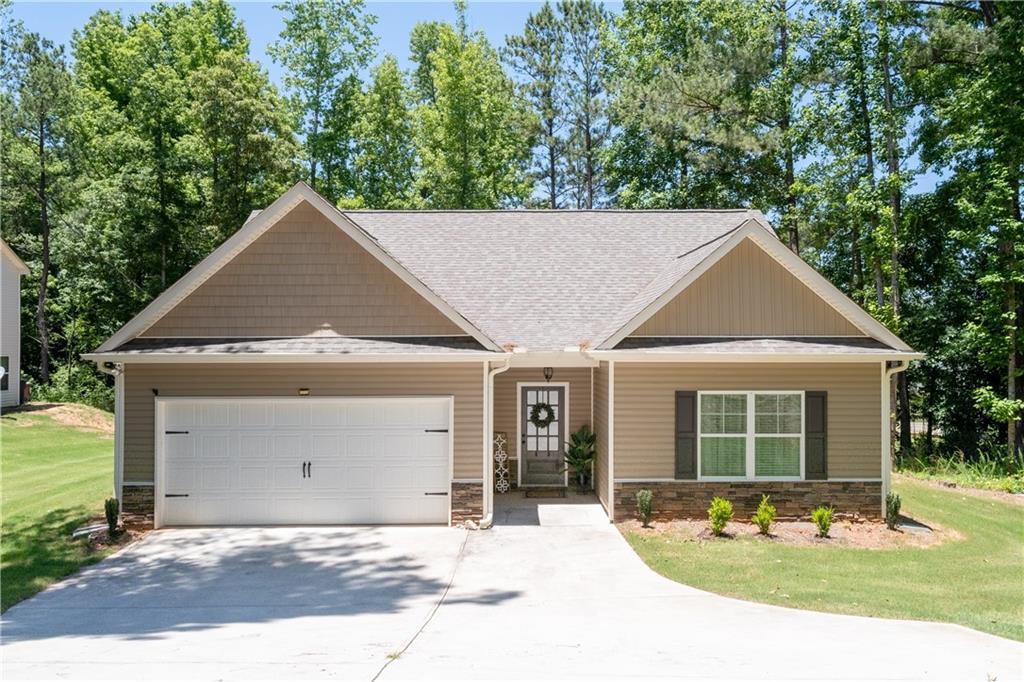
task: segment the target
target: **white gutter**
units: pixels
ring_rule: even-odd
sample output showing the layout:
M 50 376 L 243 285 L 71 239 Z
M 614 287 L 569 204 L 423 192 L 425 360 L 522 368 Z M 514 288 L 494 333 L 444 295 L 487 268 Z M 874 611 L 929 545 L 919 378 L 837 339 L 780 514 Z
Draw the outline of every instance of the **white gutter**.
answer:
M 844 352 L 832 353 L 817 352 L 807 353 L 750 353 L 639 351 L 593 350 L 585 353 L 596 360 L 658 363 L 656 362 L 677 363 L 681 362 L 698 363 L 755 362 L 760 363 L 770 362 L 798 363 L 848 363 L 876 362 L 888 360 L 906 361 L 924 358 L 924 354 L 915 352 L 855 353 Z
M 478 362 L 502 357 L 501 353 L 471 351 L 451 354 L 439 353 L 353 353 L 349 354 L 333 353 L 134 353 L 115 352 L 82 354 L 82 358 L 99 364 L 105 362 L 121 363 L 128 362 L 143 364 L 208 363 L 360 363 L 371 362 L 375 363 L 428 362 L 451 363 L 460 362 Z
M 96 367 L 102 372 L 114 376 L 115 382 L 115 458 L 114 481 L 114 495 L 120 504 L 122 503 L 124 434 L 124 381 L 123 377 L 124 367 L 121 363 L 115 363 L 109 368 L 102 362 L 97 362 Z
M 884 519 L 886 512 L 886 498 L 891 488 L 892 454 L 891 409 L 891 383 L 894 375 L 904 371 L 908 368 L 909 362 L 900 361 L 891 367 L 887 367 L 887 363 L 882 362 L 882 372 L 883 378 L 881 388 L 882 412 L 881 436 L 882 462 L 882 490 L 881 513 Z
M 482 496 L 483 508 L 483 516 L 480 523 L 482 529 L 490 528 L 493 524 L 493 455 L 492 450 L 493 428 L 493 410 L 494 376 L 510 369 L 513 355 L 509 354 L 504 357 L 504 364 L 488 371 L 485 366 L 486 377 L 484 394 L 484 431 L 483 438 L 484 442 L 483 471 L 483 492 Z

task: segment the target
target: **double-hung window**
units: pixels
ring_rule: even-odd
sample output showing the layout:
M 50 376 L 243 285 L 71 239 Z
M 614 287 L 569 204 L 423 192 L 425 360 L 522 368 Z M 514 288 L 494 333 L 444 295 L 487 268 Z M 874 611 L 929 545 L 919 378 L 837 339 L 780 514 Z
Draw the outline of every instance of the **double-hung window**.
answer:
M 725 391 L 699 392 L 698 470 L 700 479 L 803 479 L 804 427 L 804 392 L 757 391 L 753 392 Z

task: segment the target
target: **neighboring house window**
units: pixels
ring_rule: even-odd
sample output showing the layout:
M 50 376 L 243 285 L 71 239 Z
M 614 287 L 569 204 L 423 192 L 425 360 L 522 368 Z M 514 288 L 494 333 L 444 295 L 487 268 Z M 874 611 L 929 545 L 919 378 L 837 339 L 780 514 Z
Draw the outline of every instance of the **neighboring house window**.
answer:
M 2 365 L 4 371 L 3 376 L 0 380 L 0 390 L 8 390 L 9 386 L 9 377 L 10 365 L 9 356 L 0 356 L 0 365 Z
M 706 479 L 798 479 L 803 477 L 802 467 L 804 446 L 803 424 L 804 404 L 804 392 L 699 392 L 699 478 Z

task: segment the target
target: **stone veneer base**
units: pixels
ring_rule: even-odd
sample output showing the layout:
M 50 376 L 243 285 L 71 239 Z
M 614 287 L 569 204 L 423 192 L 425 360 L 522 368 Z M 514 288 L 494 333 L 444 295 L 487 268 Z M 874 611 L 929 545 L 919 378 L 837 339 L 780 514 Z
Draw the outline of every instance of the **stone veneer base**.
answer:
M 452 525 L 468 521 L 479 522 L 482 517 L 483 497 L 483 483 L 473 483 L 453 482 L 451 486 L 452 504 Z M 122 512 L 125 516 L 147 518 L 152 520 L 154 512 L 154 487 L 150 485 L 125 485 L 122 489 Z
M 647 488 L 653 493 L 652 514 L 655 520 L 666 520 L 696 518 L 706 519 L 708 508 L 713 497 L 722 497 L 732 502 L 736 519 L 746 519 L 755 512 L 763 494 L 768 494 L 780 518 L 806 518 L 818 505 L 832 506 L 838 516 L 881 519 L 882 485 L 879 481 L 717 482 L 677 481 L 679 482 L 615 483 L 615 521 L 622 521 L 637 518 L 636 492 Z

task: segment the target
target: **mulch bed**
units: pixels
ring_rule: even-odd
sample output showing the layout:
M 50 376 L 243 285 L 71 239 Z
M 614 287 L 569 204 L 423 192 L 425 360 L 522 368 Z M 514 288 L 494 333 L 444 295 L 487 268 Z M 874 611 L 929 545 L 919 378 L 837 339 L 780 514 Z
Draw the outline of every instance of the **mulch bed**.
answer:
M 828 538 L 818 538 L 816 525 L 807 521 L 780 521 L 773 524 L 771 536 L 761 536 L 755 524 L 734 522 L 727 524 L 725 537 L 717 537 L 712 534 L 706 521 L 700 520 L 680 520 L 664 522 L 652 522 L 651 528 L 643 528 L 639 521 L 632 520 L 617 524 L 621 530 L 643 535 L 668 536 L 675 540 L 690 541 L 699 543 L 741 541 L 779 543 L 796 546 L 836 546 L 865 549 L 893 549 L 905 547 L 929 547 L 962 538 L 956 531 L 935 526 L 924 526 L 915 522 L 916 532 L 901 530 L 891 531 L 881 522 L 847 520 L 838 520 L 833 523 Z

